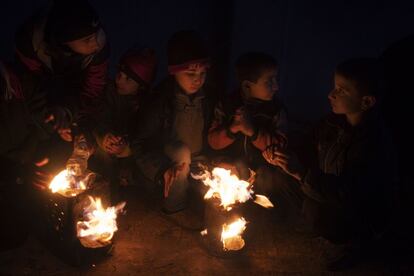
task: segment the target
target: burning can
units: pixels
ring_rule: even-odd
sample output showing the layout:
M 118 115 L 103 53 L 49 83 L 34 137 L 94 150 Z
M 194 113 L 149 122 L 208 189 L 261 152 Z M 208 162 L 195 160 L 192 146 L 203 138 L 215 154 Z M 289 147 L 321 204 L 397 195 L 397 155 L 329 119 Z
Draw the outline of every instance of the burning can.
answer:
M 100 246 L 89 246 L 78 238 L 78 222 L 84 220 L 85 210 L 91 203 L 89 198 L 100 198 L 101 203 L 106 206 L 110 206 L 110 194 L 109 183 L 99 175 L 95 175 L 93 181 L 89 181 L 87 188 L 73 193 L 66 193 L 52 192 L 48 190 L 36 191 L 36 220 L 38 221 L 35 225 L 36 231 L 39 236 L 46 245 L 51 248 L 54 253 L 65 261 L 73 265 L 81 265 L 86 263 L 95 262 L 103 256 L 107 255 L 112 250 L 113 244 L 112 240 Z
M 212 199 L 205 202 L 205 214 L 204 216 L 206 229 L 202 233 L 204 243 L 209 252 L 214 255 L 222 257 L 229 257 L 239 253 L 244 248 L 245 244 L 243 237 L 243 233 L 246 228 L 246 222 L 242 215 L 241 208 L 235 207 L 230 210 L 223 209 L 218 199 Z

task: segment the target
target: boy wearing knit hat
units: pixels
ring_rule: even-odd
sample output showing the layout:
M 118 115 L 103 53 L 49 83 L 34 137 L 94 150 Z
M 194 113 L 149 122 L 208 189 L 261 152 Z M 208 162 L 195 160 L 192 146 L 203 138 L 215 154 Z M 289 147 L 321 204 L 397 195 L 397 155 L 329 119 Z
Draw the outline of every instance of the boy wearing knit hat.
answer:
M 98 97 L 102 92 L 105 85 L 107 66 L 109 51 L 101 24 L 95 11 L 86 0 L 62 0 L 54 2 L 46 17 L 32 19 L 25 23 L 18 31 L 16 35 L 16 54 L 23 74 L 32 75 L 34 80 L 33 87 L 39 87 L 45 94 L 47 117 L 53 121 L 55 130 L 67 127 L 69 121 L 76 119 L 81 114 L 85 112 L 93 113 L 93 106 Z
M 149 183 L 159 183 L 164 191 L 164 203 L 163 210 L 170 214 L 184 209 L 186 205 L 187 193 L 190 185 L 188 179 L 191 163 L 205 155 L 207 143 L 206 144 L 207 130 L 213 113 L 214 101 L 207 85 L 205 85 L 207 71 L 209 66 L 209 56 L 204 42 L 195 31 L 181 31 L 174 34 L 168 42 L 167 52 L 168 56 L 168 69 L 170 76 L 158 86 L 150 102 L 139 117 L 132 147 L 138 167 Z
M 97 151 L 95 160 L 102 159 L 97 163 L 102 163 L 99 169 L 106 173 L 110 171 L 114 161 L 117 160 L 117 164 L 121 166 L 121 171 L 125 172 L 130 162 L 131 151 L 129 145 L 129 141 L 136 117 L 136 113 L 142 104 L 142 101 L 148 96 L 156 71 L 156 60 L 154 51 L 151 49 L 137 50 L 133 49 L 128 51 L 121 57 L 118 70 L 115 81 L 108 82 L 105 89 L 96 127 L 94 132 L 99 148 Z M 121 178 L 121 181 L 126 181 L 126 179 Z

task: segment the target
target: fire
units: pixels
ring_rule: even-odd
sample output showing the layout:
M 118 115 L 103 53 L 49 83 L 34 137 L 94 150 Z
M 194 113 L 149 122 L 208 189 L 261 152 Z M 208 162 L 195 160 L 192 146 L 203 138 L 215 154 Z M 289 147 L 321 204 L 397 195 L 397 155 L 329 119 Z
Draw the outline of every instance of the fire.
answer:
M 216 167 L 211 171 L 205 170 L 201 175 L 196 175 L 192 174 L 192 177 L 203 182 L 209 188 L 204 197 L 204 199 L 216 198 L 220 200 L 220 204 L 226 212 L 232 210 L 233 206 L 238 203 L 243 203 L 253 198 L 254 193 L 252 184 L 255 180 L 255 173 L 250 170 L 250 177 L 248 181 L 240 180 L 237 176 L 227 169 Z M 221 242 L 222 241 L 224 250 L 239 250 L 243 248 L 245 244 L 245 242 L 241 235 L 246 228 L 246 221 L 243 217 L 237 218 L 237 220 L 230 224 L 222 224 Z M 274 207 L 271 201 L 264 195 L 255 195 L 255 203 L 265 208 L 270 208 Z M 207 229 L 201 232 L 202 237 L 203 236 L 208 234 Z
M 198 176 L 192 176 L 196 179 L 201 179 L 204 184 L 210 188 L 204 196 L 205 199 L 216 198 L 221 200 L 221 205 L 224 209 L 228 211 L 232 209 L 232 205 L 236 203 L 241 203 L 245 202 L 251 198 L 253 191 L 249 182 L 240 179 L 229 170 L 222 168 L 217 167 L 213 169 L 212 173 L 206 170 L 202 175 Z
M 75 196 L 81 193 L 87 189 L 87 184 L 89 180 L 94 174 L 90 173 L 83 178 L 78 181 L 74 174 L 70 171 L 65 169 L 55 176 L 49 185 L 49 189 L 54 193 L 58 192 L 59 193 L 65 196 Z
M 106 245 L 110 243 L 114 233 L 118 230 L 116 221 L 117 215 L 124 207 L 126 203 L 123 202 L 115 206 L 109 207 L 105 209 L 102 205 L 101 199 L 89 196 L 90 203 L 91 204 L 84 209 L 84 216 L 85 220 L 77 222 L 77 235 L 80 239 L 81 243 L 85 246 L 90 247 L 101 247 Z
M 265 208 L 273 208 L 274 206 L 273 204 L 266 196 L 257 194 L 254 196 L 256 197 L 254 201 L 257 204 Z
M 245 244 L 245 243 L 241 235 L 244 231 L 246 228 L 246 220 L 242 217 L 240 218 L 234 222 L 228 225 L 227 224 L 223 224 L 222 228 L 221 241 L 222 241 L 224 250 L 239 250 L 243 248 Z

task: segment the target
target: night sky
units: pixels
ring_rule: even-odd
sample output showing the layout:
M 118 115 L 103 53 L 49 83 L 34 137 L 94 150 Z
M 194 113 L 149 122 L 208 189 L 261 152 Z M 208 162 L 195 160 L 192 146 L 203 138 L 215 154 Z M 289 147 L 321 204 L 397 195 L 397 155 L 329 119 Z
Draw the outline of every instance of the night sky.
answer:
M 327 94 L 332 86 L 332 76 L 335 65 L 346 58 L 366 56 L 377 56 L 394 42 L 414 33 L 414 2 L 398 0 L 394 1 L 335 1 L 317 0 L 313 1 L 299 0 L 267 0 L 245 1 L 220 0 L 204 1 L 179 0 L 175 1 L 159 0 L 146 1 L 128 0 L 109 1 L 91 0 L 104 23 L 112 50 L 110 73 L 114 73 L 117 60 L 124 51 L 131 47 L 149 46 L 155 48 L 160 61 L 157 78 L 159 80 L 166 76 L 166 58 L 165 47 L 169 36 L 177 30 L 186 29 L 197 29 L 209 42 L 215 68 L 214 74 L 221 90 L 230 91 L 234 88 L 233 63 L 241 53 L 248 51 L 264 51 L 275 56 L 280 64 L 280 94 L 293 118 L 304 120 L 318 118 L 329 111 L 327 98 Z M 17 27 L 28 17 L 45 9 L 50 1 L 35 1 L 25 0 L 15 1 L 7 0 L 2 2 L 0 25 L 2 40 L 0 47 L 0 57 L 5 60 L 13 60 L 13 38 Z

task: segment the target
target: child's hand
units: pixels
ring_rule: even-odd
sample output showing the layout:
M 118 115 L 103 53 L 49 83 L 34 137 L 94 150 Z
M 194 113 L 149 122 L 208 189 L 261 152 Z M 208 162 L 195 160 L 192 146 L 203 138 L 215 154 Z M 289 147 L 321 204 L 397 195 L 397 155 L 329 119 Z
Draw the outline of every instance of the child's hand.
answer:
M 235 114 L 234 114 L 232 119 L 232 123 L 229 128 L 232 133 L 235 133 L 240 132 L 242 127 L 241 126 L 241 109 L 239 108 L 240 109 L 236 110 Z
M 33 174 L 32 184 L 39 189 L 43 190 L 47 188 L 54 177 L 49 173 L 48 173 L 44 167 L 49 163 L 49 158 L 45 157 L 40 160 L 36 161 L 34 164 L 34 176 Z
M 103 148 L 107 153 L 112 154 L 117 154 L 121 153 L 125 146 L 120 143 L 122 139 L 122 137 L 113 135 L 112 133 L 107 133 L 104 137 L 102 143 Z
M 240 118 L 239 120 L 240 126 L 240 131 L 245 135 L 250 137 L 253 136 L 254 132 L 254 129 L 251 120 L 250 116 L 244 108 L 240 108 L 236 113 L 238 113 Z
M 185 164 L 186 163 L 184 163 L 173 166 L 165 171 L 163 176 L 164 182 L 164 197 L 166 198 L 168 197 L 170 188 L 174 182 L 180 175 L 183 170 L 184 170 Z
M 275 153 L 274 147 L 273 145 L 269 145 L 262 153 L 262 155 L 266 161 L 272 165 L 277 166 L 278 166 L 276 160 L 275 161 L 275 156 L 274 151 Z
M 234 133 L 235 134 L 239 132 L 241 132 L 241 130 L 242 128 L 240 123 L 235 121 L 233 121 L 233 122 L 230 126 L 229 128 L 230 132 Z
M 66 141 L 67 142 L 72 142 L 73 138 L 72 136 L 71 129 L 69 128 L 59 128 L 57 131 L 62 140 Z
M 275 147 L 269 146 L 262 154 L 266 161 L 275 166 L 279 166 L 285 172 L 298 180 L 302 180 L 305 174 L 305 170 L 297 158 L 295 154 L 287 152 L 288 151 L 278 149 Z
M 54 130 L 63 129 L 61 128 L 66 128 L 70 125 L 69 116 L 64 108 L 58 107 L 53 107 L 49 112 L 44 120 L 45 125 L 46 124 L 52 124 Z

